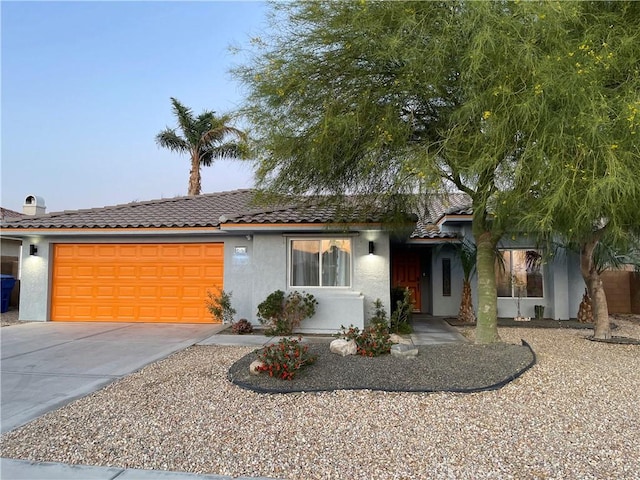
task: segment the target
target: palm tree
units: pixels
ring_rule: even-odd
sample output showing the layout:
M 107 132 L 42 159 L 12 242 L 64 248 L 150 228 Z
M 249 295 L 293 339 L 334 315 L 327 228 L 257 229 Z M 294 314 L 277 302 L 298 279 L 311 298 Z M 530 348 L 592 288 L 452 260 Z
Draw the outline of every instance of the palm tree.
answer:
M 171 96 L 172 110 L 177 119 L 182 136 L 173 129 L 168 127 L 156 136 L 156 143 L 161 147 L 180 153 L 189 153 L 191 162 L 191 168 L 189 178 L 188 195 L 199 195 L 201 191 L 201 166 L 210 166 L 215 159 L 228 158 L 240 158 L 244 155 L 246 137 L 244 132 L 228 125 L 231 120 L 229 115 L 216 116 L 215 112 L 206 110 L 196 117 L 194 117 L 192 110 L 184 106 L 176 99 Z M 229 136 L 235 137 L 238 141 L 224 141 Z
M 471 283 L 471 277 L 476 273 L 477 253 L 477 249 L 476 245 L 467 239 L 463 238 L 460 243 L 455 243 L 439 245 L 436 251 L 439 255 L 442 250 L 452 247 L 454 250 L 455 257 L 460 264 L 463 272 L 463 286 L 460 306 L 458 316 L 458 321 L 465 323 L 476 323 L 476 317 L 473 306 Z
M 459 321 L 467 323 L 476 323 L 476 318 L 473 307 L 472 294 L 470 279 L 475 272 L 476 266 L 477 250 L 476 245 L 465 239 L 459 244 L 455 244 L 456 252 L 463 271 L 463 287 L 460 307 L 458 317 Z

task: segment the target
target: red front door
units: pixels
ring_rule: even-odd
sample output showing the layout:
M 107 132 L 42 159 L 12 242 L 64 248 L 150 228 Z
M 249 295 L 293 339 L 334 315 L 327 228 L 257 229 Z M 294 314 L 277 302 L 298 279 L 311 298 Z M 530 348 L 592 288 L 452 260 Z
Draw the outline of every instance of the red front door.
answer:
M 420 287 L 421 281 L 421 257 L 417 252 L 407 251 L 398 251 L 393 254 L 392 269 L 392 286 L 397 287 L 408 288 L 411 293 L 411 299 L 414 305 L 413 309 L 416 313 L 421 311 L 421 291 Z

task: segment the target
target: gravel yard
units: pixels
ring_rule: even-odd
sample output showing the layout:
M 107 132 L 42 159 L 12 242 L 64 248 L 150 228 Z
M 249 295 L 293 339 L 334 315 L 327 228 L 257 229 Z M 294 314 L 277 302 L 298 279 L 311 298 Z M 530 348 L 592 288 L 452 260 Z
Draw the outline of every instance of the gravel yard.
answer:
M 501 328 L 501 339 L 514 344 L 527 341 L 537 355 L 537 365 L 500 390 L 468 394 L 440 393 L 389 393 L 365 390 L 319 393 L 259 394 L 239 388 L 227 380 L 228 367 L 253 349 L 245 347 L 194 347 L 170 357 L 2 437 L 2 457 L 84 464 L 296 479 L 404 479 L 427 478 L 638 479 L 640 451 L 640 346 L 593 343 L 583 338 L 591 334 L 589 330 Z M 616 334 L 640 338 L 640 325 L 619 319 Z M 473 330 L 465 329 L 465 335 L 473 336 Z

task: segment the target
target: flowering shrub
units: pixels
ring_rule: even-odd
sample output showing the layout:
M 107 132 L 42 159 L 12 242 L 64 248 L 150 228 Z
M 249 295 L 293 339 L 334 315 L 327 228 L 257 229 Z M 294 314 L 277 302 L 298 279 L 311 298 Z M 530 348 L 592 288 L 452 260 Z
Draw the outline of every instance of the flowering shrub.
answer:
M 384 324 L 380 323 L 376 323 L 362 330 L 352 325 L 348 329 L 342 326 L 339 336 L 356 342 L 358 354 L 372 357 L 390 353 L 392 344 L 390 338 L 388 327 Z
M 257 370 L 269 372 L 269 375 L 288 380 L 292 380 L 298 370 L 315 362 L 316 357 L 308 352 L 308 346 L 301 344 L 299 340 L 283 338 L 277 344 L 273 344 L 265 347 L 258 352 L 258 358 L 264 363 Z
M 232 326 L 232 330 L 234 334 L 247 334 L 253 332 L 253 326 L 248 320 L 243 318 L 236 322 Z

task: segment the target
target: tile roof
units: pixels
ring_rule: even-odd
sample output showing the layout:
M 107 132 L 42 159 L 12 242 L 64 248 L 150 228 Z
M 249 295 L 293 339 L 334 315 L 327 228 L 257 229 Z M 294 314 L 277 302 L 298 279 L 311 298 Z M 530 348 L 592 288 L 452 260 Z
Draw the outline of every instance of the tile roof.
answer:
M 354 221 L 359 221 L 367 223 L 378 223 L 382 221 L 383 216 L 381 212 L 366 212 L 358 209 L 346 210 L 342 210 L 340 206 L 320 203 L 316 204 L 310 203 L 300 205 L 291 205 L 245 213 L 236 217 L 227 219 L 229 222 L 239 224 L 274 224 L 283 223 L 287 224 L 308 223 L 348 223 Z
M 2 221 L 12 219 L 20 218 L 24 215 L 22 213 L 18 212 L 8 209 L 0 207 L 0 221 Z
M 424 200 L 419 208 L 421 212 L 420 216 L 424 223 L 436 223 L 439 219 L 445 215 L 456 214 L 471 214 L 471 198 L 466 194 L 457 192 L 455 193 L 449 193 L 445 195 L 434 194 L 425 196 Z
M 131 203 L 100 208 L 58 212 L 34 216 L 23 216 L 17 219 L 5 219 L 2 227 L 22 229 L 99 228 L 146 228 L 217 227 L 223 224 L 241 224 L 254 225 L 315 223 L 319 224 L 352 222 L 379 223 L 384 219 L 383 211 L 364 210 L 355 206 L 351 208 L 343 204 L 339 206 L 308 198 L 303 204 L 292 202 L 260 209 L 252 203 L 256 192 L 249 189 Z M 456 193 L 445 197 L 433 195 L 425 197 L 412 238 L 456 238 L 454 233 L 441 232 L 434 223 L 445 214 L 468 211 L 469 200 L 466 195 Z
M 134 228 L 207 227 L 218 227 L 220 215 L 236 215 L 251 208 L 251 201 L 254 195 L 254 190 L 237 190 L 194 196 L 188 196 L 124 204 L 99 208 L 57 212 L 34 216 L 25 216 L 20 219 L 4 221 L 3 226 L 7 228 Z
M 410 236 L 411 239 L 438 239 L 457 238 L 458 235 L 454 232 L 442 232 L 436 225 L 432 224 L 426 224 L 419 219 L 413 232 Z

